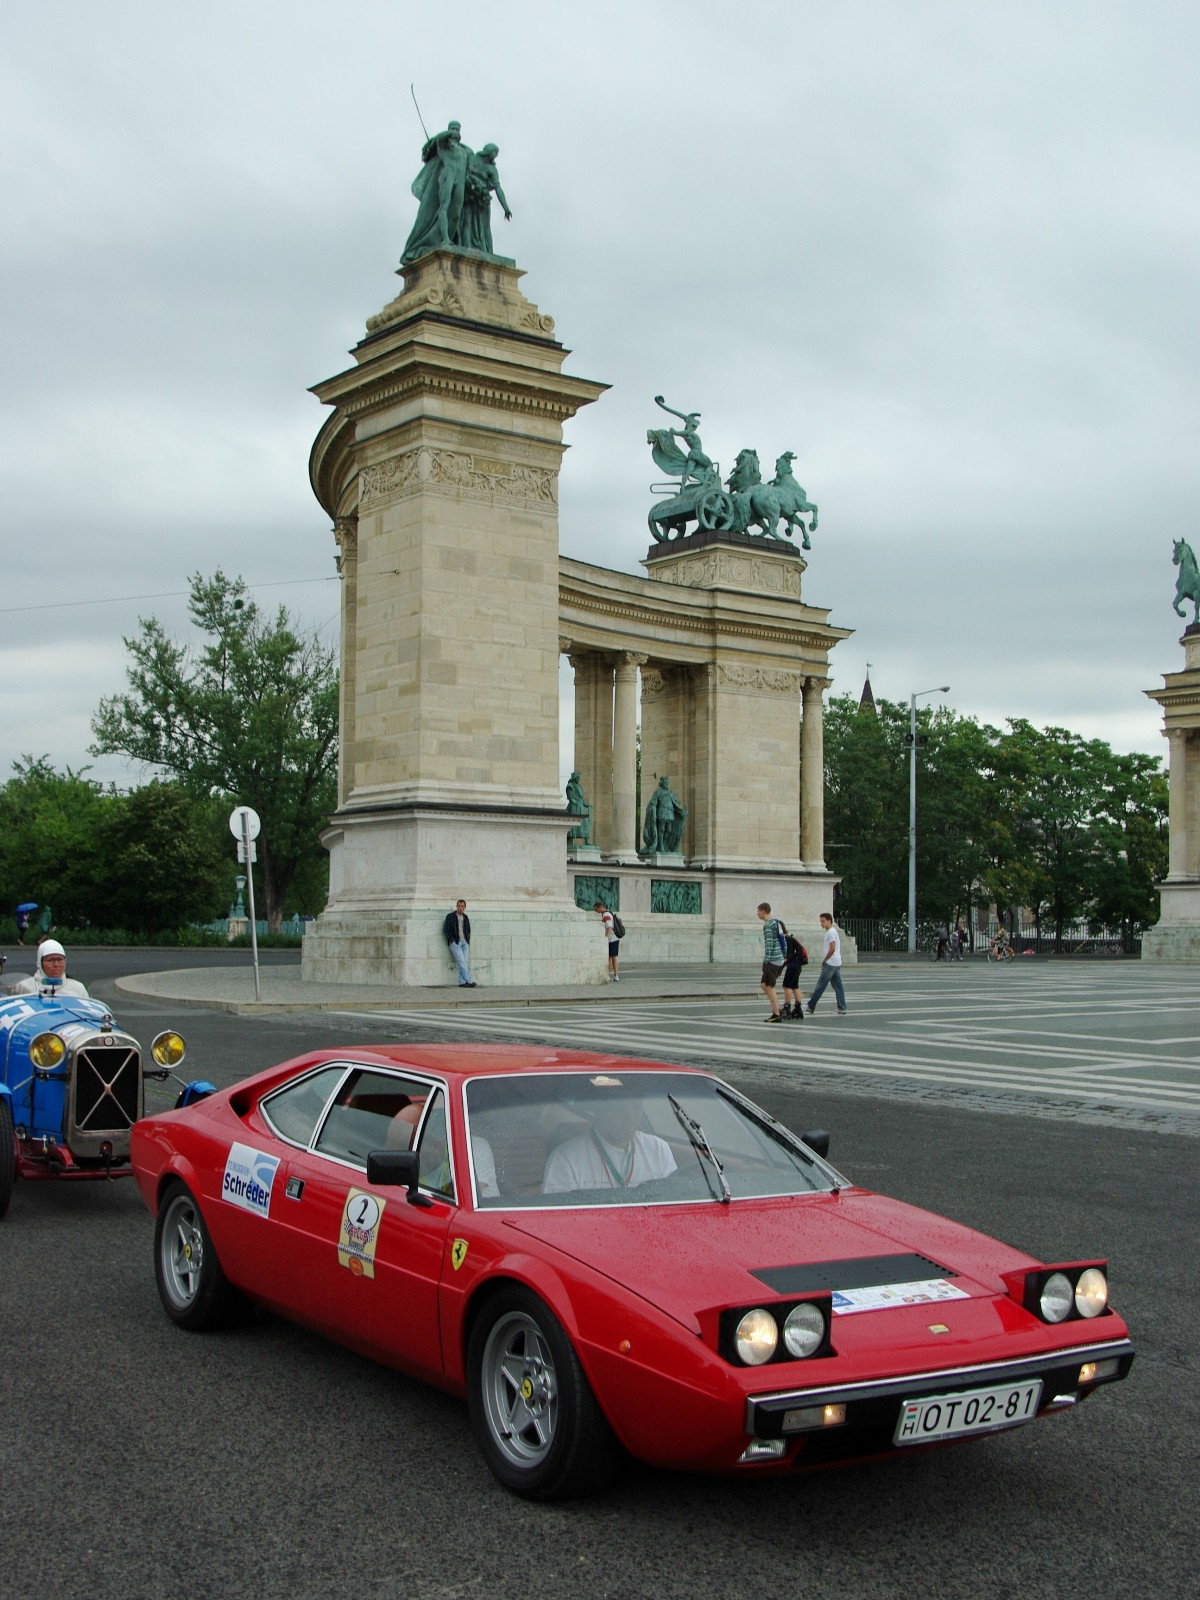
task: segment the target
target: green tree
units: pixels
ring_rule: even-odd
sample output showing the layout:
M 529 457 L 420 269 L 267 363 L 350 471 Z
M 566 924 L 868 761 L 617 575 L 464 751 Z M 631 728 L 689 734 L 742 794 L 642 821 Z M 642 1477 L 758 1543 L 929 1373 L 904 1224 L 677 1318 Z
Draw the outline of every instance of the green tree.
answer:
M 77 771 L 56 772 L 46 755 L 36 759 L 27 755 L 14 764 L 13 775 L 0 790 L 0 884 L 10 910 L 25 900 L 51 907 L 57 924 L 76 925 L 104 921 L 105 865 L 102 838 L 103 823 L 118 800 L 114 793 Z
M 314 635 L 298 634 L 285 608 L 268 620 L 253 602 L 242 579 L 229 580 L 219 569 L 211 578 L 191 577 L 189 609 L 195 626 L 209 641 L 198 648 L 170 638 L 156 619 L 141 619 L 141 635 L 124 641 L 131 658 L 128 693 L 103 700 L 93 720 L 94 754 L 118 753 L 163 770 L 196 796 L 220 796 L 252 806 L 262 818 L 256 877 L 269 927 L 278 930 L 289 889 L 302 869 L 320 855 L 318 836 L 336 805 L 337 679 L 333 653 Z
M 1166 871 L 1167 782 L 1157 757 L 1115 754 L 1108 744 L 1053 727 L 1040 730 L 1024 719 L 1011 719 L 1005 732 L 942 708 L 918 710 L 917 843 L 918 918 L 950 922 L 974 903 L 995 901 L 1003 910 L 1028 909 L 1040 928 L 1048 922 L 1059 949 L 1068 923 L 1123 923 L 1128 937 L 1156 916 L 1156 884 Z M 873 714 L 848 696 L 831 701 L 826 714 L 826 829 L 831 865 L 842 875 L 841 914 L 883 919 L 904 916 L 907 904 L 909 707 L 881 699 Z
M 109 867 L 105 921 L 149 936 L 194 922 L 210 920 L 223 913 L 229 903 L 233 873 L 229 857 L 226 807 L 220 801 L 190 793 L 183 786 L 155 781 L 118 798 L 104 819 L 102 833 L 105 860 Z

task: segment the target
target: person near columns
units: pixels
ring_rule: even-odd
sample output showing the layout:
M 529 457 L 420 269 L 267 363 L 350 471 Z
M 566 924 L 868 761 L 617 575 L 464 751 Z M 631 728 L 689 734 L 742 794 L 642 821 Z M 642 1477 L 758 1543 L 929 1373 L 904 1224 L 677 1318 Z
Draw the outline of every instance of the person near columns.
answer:
M 837 1015 L 846 1016 L 847 1010 L 841 975 L 842 959 L 840 933 L 836 927 L 831 913 L 821 913 L 820 920 L 824 935 L 822 964 L 818 981 L 809 998 L 807 1009 L 810 1016 L 826 987 L 832 983 L 837 1005 Z
M 616 930 L 613 914 L 602 901 L 597 901 L 594 906 L 594 911 L 600 915 L 602 923 L 602 930 L 606 943 L 608 963 L 608 982 L 620 982 L 618 970 L 619 944 L 620 940 Z
M 471 933 L 470 920 L 466 912 L 466 900 L 459 899 L 454 910 L 447 914 L 443 924 L 443 931 L 452 957 L 458 970 L 460 987 L 475 987 L 476 983 L 471 973 L 469 963 L 469 949 Z

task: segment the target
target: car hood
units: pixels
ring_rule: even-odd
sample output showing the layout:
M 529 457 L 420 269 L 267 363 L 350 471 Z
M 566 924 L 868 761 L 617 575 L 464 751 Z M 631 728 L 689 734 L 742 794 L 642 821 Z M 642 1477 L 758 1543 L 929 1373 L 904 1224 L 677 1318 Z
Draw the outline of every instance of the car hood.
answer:
M 1007 1293 L 999 1273 L 1033 1265 L 1033 1259 L 993 1239 L 937 1215 L 867 1191 L 849 1189 L 836 1193 L 696 1205 L 535 1211 L 505 1218 L 508 1227 L 576 1260 L 689 1325 L 703 1308 L 741 1304 L 824 1288 L 841 1289 L 952 1277 L 956 1287 L 973 1298 Z

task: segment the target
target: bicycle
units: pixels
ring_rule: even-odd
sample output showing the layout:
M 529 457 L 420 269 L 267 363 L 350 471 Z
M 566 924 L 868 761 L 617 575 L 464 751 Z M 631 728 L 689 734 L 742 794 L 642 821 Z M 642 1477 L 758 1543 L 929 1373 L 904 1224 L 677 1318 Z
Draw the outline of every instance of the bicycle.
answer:
M 988 948 L 987 960 L 991 963 L 1011 963 L 1015 958 L 1015 952 L 1012 947 L 1007 941 L 1003 942 L 993 941 Z

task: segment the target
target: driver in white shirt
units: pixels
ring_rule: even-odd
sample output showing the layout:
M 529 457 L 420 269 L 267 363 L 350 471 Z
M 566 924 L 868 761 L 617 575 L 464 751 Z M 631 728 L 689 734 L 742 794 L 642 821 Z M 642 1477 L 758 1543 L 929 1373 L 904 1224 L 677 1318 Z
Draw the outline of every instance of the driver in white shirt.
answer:
M 656 1135 L 637 1129 L 642 1111 L 642 1098 L 615 1091 L 611 1100 L 605 1100 L 594 1109 L 592 1127 L 584 1133 L 565 1141 L 552 1152 L 546 1165 L 542 1187 L 545 1194 L 563 1193 L 581 1189 L 632 1188 L 649 1181 L 669 1176 L 677 1167 L 668 1142 Z

